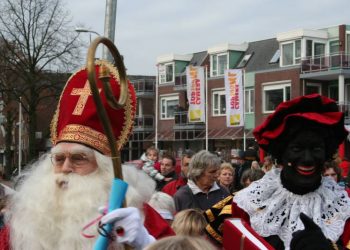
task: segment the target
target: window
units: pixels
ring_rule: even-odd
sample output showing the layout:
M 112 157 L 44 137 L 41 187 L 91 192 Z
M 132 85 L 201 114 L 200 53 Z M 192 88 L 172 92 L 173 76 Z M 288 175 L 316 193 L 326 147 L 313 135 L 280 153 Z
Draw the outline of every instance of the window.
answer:
M 174 82 L 174 63 L 166 63 L 168 64 L 160 65 L 159 68 L 159 82 L 160 84 Z
M 237 67 L 238 68 L 240 68 L 245 67 L 250 58 L 251 58 L 252 54 L 248 54 L 244 56 Z
M 345 102 L 350 104 L 350 84 L 346 84 L 345 87 Z
M 334 41 L 330 41 L 329 44 L 329 54 L 332 54 L 339 53 L 339 40 L 332 40 Z
M 295 64 L 300 64 L 301 54 L 301 40 L 296 40 L 295 43 L 295 47 L 294 54 Z
M 212 95 L 212 103 L 213 101 L 212 108 L 212 115 L 215 116 L 219 116 L 226 115 L 226 101 L 225 90 L 221 90 L 221 89 L 219 90 L 213 90 Z
M 282 53 L 282 66 L 286 66 L 298 64 L 300 63 L 301 55 L 301 40 L 296 40 L 296 41 L 285 43 L 281 45 Z
M 306 43 L 306 55 L 307 57 L 311 57 L 312 55 L 312 51 L 313 51 L 312 47 L 313 41 L 311 40 L 307 40 Z
M 267 85 L 263 87 L 263 107 L 264 113 L 273 112 L 280 103 L 285 101 L 290 100 L 290 85 L 289 83 L 287 84 L 271 85 Z
M 312 40 L 307 40 L 306 43 L 306 56 L 309 57 L 321 56 L 325 55 L 325 43 L 321 42 L 317 42 Z
M 290 44 L 283 44 L 282 47 L 282 56 L 283 66 L 290 65 L 294 64 L 293 63 L 293 43 L 288 43 Z
M 314 45 L 314 56 L 320 56 L 325 55 L 325 45 L 326 44 L 322 43 L 315 42 Z
M 338 101 L 338 86 L 336 85 L 330 85 L 328 88 L 328 97 L 336 101 Z
M 245 92 L 245 100 L 244 98 L 245 106 L 245 113 L 254 113 L 254 89 L 246 89 Z
M 215 76 L 220 76 L 224 75 L 225 70 L 228 68 L 228 54 L 226 53 L 223 54 L 211 55 L 211 61 L 210 76 L 214 77 Z
M 305 95 L 307 95 L 316 93 L 321 94 L 321 84 L 317 83 L 306 83 L 305 90 Z
M 164 97 L 160 97 L 160 115 L 161 119 L 173 119 L 174 117 L 174 113 L 179 103 L 179 101 L 178 96 L 162 96 Z

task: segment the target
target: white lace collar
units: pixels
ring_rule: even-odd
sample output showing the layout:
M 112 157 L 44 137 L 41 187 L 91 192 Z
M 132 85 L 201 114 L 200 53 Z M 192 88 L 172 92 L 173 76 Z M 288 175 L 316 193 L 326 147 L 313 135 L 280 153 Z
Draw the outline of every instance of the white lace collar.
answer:
M 237 205 L 249 214 L 252 228 L 259 234 L 264 237 L 272 235 L 278 235 L 284 243 L 286 249 L 289 249 L 289 247 L 293 232 L 304 229 L 303 224 L 299 218 L 300 213 L 302 212 L 311 217 L 316 224 L 320 226 L 323 232 L 327 238 L 333 241 L 337 241 L 344 229 L 345 222 L 350 216 L 350 200 L 345 190 L 329 178 L 323 178 L 321 186 L 313 192 L 308 193 L 304 195 L 298 195 L 289 191 L 282 186 L 280 178 L 281 169 L 272 169 L 262 178 L 236 194 L 233 199 Z

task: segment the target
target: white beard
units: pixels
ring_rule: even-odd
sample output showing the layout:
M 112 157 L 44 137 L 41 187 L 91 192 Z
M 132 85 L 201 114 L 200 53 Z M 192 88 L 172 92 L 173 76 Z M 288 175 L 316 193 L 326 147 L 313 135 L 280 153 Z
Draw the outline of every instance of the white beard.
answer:
M 95 172 L 85 176 L 74 174 L 65 175 L 61 174 L 54 174 L 49 155 L 45 155 L 34 164 L 16 193 L 11 199 L 10 208 L 6 216 L 10 229 L 10 244 L 13 250 L 72 250 L 92 249 L 97 238 L 85 238 L 81 233 L 83 227 L 91 221 L 99 216 L 98 208 L 107 205 L 108 197 L 113 177 L 112 160 L 95 151 L 95 156 L 99 167 Z M 148 201 L 154 192 L 156 183 L 144 172 L 129 165 L 123 165 L 123 172 L 124 180 L 129 184 L 126 199 L 128 205 L 141 208 L 143 203 Z M 83 232 L 90 235 L 97 235 L 97 224 Z M 114 244 L 110 244 L 109 249 L 118 247 Z
M 112 168 L 109 167 L 110 171 L 102 170 L 100 168 L 93 173 L 85 176 L 81 176 L 74 174 L 65 175 L 53 173 L 52 165 L 48 157 L 38 163 L 15 195 L 11 204 L 10 219 L 10 242 L 13 250 L 33 250 L 50 249 L 54 250 L 81 249 L 92 249 L 96 238 L 88 239 L 81 235 L 82 228 L 93 219 L 98 216 L 98 207 L 106 205 L 112 177 Z M 96 224 L 84 233 L 96 235 Z

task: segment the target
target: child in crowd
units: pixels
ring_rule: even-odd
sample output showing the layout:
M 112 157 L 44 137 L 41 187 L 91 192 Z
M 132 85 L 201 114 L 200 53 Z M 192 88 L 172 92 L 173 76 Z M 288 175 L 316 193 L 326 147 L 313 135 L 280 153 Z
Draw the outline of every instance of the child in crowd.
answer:
M 157 149 L 154 147 L 149 147 L 146 151 L 141 157 L 142 162 L 143 160 L 143 164 L 142 168 L 144 172 L 145 172 L 151 177 L 157 181 L 160 181 L 164 179 L 165 178 L 164 176 L 160 174 L 159 169 L 160 169 L 160 165 L 158 161 L 158 157 L 159 153 Z

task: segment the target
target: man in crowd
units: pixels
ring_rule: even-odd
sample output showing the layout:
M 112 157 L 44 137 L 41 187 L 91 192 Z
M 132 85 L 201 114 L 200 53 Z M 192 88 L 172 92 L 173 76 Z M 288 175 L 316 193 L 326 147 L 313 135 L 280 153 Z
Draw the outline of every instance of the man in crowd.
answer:
M 170 182 L 163 187 L 162 192 L 164 192 L 172 196 L 175 194 L 180 187 L 186 185 L 187 183 L 187 176 L 189 164 L 191 159 L 194 154 L 194 153 L 192 150 L 188 149 L 183 152 L 181 158 L 181 172 L 179 178 Z
M 173 156 L 169 155 L 163 155 L 161 162 L 160 171 L 161 175 L 165 177 L 163 180 L 161 180 L 157 181 L 157 183 L 156 190 L 160 191 L 163 187 L 171 181 L 177 179 L 177 175 L 175 171 L 176 167 L 176 160 Z
M 11 199 L 6 216 L 6 228 L 0 232 L 0 249 L 27 250 L 41 250 L 92 249 L 97 238 L 90 235 L 98 235 L 96 223 L 86 230 L 83 230 L 84 226 L 94 219 L 99 216 L 98 207 L 108 205 L 108 197 L 113 177 L 113 171 L 110 148 L 98 117 L 89 86 L 86 69 L 82 69 L 74 74 L 68 81 L 64 89 L 51 125 L 51 137 L 53 145 L 51 152 L 43 155 L 38 161 L 33 164 L 19 185 L 18 190 Z M 105 97 L 101 94 L 102 102 L 111 121 L 118 149 L 125 143 L 132 128 L 136 102 L 134 92 L 129 83 L 129 91 L 125 107 L 117 109 L 113 109 L 108 105 Z M 140 207 L 144 201 L 148 200 L 154 191 L 155 185 L 154 181 L 143 172 L 127 166 L 123 171 L 124 177 L 129 184 L 127 204 Z M 140 218 L 136 216 L 134 220 L 127 219 L 125 225 L 126 237 L 117 237 L 118 241 L 127 243 L 139 249 L 155 240 L 142 225 Z M 102 62 L 96 62 L 96 71 L 100 68 L 102 64 L 109 68 L 111 75 L 110 82 L 115 98 L 119 97 L 118 76 L 115 69 L 109 64 Z M 121 214 L 114 214 L 114 218 L 122 221 L 129 217 L 130 211 L 121 209 Z M 102 84 L 99 80 L 98 87 L 102 89 Z M 132 237 L 128 234 L 131 230 L 134 233 Z

